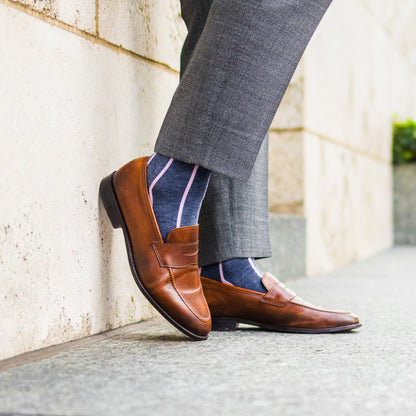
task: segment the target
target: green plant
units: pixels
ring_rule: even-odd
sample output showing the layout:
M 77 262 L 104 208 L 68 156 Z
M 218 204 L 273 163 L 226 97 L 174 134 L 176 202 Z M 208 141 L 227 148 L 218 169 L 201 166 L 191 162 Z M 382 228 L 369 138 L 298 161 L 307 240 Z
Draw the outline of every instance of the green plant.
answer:
M 409 120 L 401 123 L 393 123 L 393 164 L 397 165 L 404 164 L 412 162 L 416 162 L 416 124 L 413 120 Z

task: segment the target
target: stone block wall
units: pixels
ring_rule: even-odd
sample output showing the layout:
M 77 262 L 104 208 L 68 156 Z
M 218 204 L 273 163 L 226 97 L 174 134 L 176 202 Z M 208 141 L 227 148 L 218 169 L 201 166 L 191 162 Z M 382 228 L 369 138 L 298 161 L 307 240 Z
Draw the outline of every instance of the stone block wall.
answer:
M 391 125 L 394 116 L 405 119 L 416 116 L 416 60 L 413 46 L 416 34 L 413 23 L 416 16 L 416 4 L 409 0 L 398 2 L 362 0 L 334 0 L 313 38 L 292 81 L 272 127 L 270 165 L 270 209 L 273 214 L 300 215 L 306 217 L 306 268 L 309 275 L 327 272 L 352 261 L 366 257 L 392 245 Z
M 150 153 L 167 108 L 178 81 L 179 53 L 186 29 L 180 18 L 179 2 L 175 1 L 67 1 L 37 0 L 15 1 L 0 0 L 0 93 L 0 128 L 3 145 L 0 155 L 0 192 L 2 196 L 0 208 L 0 359 L 78 338 L 151 317 L 156 314 L 139 292 L 131 278 L 121 230 L 113 231 L 97 195 L 99 180 L 131 159 Z
M 394 241 L 396 245 L 416 245 L 416 163 L 412 163 L 407 165 L 394 166 L 393 174 L 394 182 Z

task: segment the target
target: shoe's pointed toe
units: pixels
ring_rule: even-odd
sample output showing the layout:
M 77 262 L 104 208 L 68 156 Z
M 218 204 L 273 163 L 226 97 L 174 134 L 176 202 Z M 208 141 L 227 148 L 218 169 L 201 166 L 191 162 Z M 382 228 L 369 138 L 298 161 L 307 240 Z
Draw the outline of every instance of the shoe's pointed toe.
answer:
M 225 284 L 201 277 L 204 292 L 212 314 L 213 330 L 235 330 L 239 323 L 246 323 L 255 325 L 268 330 L 283 332 L 308 333 L 323 333 L 349 331 L 358 328 L 361 324 L 357 316 L 353 313 L 339 310 L 323 308 L 305 301 L 267 272 L 262 279 L 264 285 L 268 291 L 265 294 Z

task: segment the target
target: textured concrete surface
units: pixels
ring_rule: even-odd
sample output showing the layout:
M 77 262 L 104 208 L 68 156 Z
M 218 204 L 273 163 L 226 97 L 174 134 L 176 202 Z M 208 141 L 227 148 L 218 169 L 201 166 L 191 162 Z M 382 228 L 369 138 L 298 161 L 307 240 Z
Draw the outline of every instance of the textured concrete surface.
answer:
M 295 130 L 297 131 L 278 132 L 271 131 L 269 135 L 269 211 L 274 214 L 293 215 L 304 215 L 304 202 L 305 192 L 304 185 L 305 181 L 304 172 L 305 157 L 304 152 L 304 132 Z
M 296 214 L 306 217 L 307 275 L 318 275 L 388 248 L 393 242 L 392 182 L 391 177 L 391 120 L 394 115 L 401 119 L 414 118 L 416 114 L 415 48 L 410 48 L 416 33 L 412 25 L 416 11 L 415 1 L 408 0 L 393 3 L 386 0 L 337 0 L 332 3 L 312 39 L 293 78 L 272 125 L 270 140 L 270 211 L 277 214 Z
M 397 3 L 389 0 L 360 0 L 362 4 L 370 10 L 372 14 L 381 24 L 384 29 L 388 34 L 406 59 L 412 64 L 413 68 L 416 68 L 416 51 L 414 47 L 416 40 L 416 32 L 414 28 L 414 17 L 416 13 L 416 3 L 411 0 L 400 0 L 400 7 L 397 7 Z
M 96 0 L 74 0 L 70 1 L 62 0 L 12 0 L 30 7 L 30 8 L 43 14 L 87 32 L 91 33 L 95 33 L 96 29 Z
M 305 202 L 307 262 L 307 275 L 317 275 L 328 272 L 359 259 L 364 258 L 391 247 L 393 239 L 392 180 L 391 165 L 379 161 L 320 138 L 313 134 L 305 133 Z
M 114 231 L 98 199 L 98 188 L 100 179 L 131 159 L 151 153 L 158 130 L 177 84 L 178 76 L 173 72 L 95 43 L 0 3 L 0 54 L 3 64 L 0 69 L 0 89 L 2 96 L 0 107 L 0 128 L 8 149 L 0 153 L 1 192 L 0 222 L 0 359 L 102 331 L 152 316 L 152 310 L 136 288 L 129 269 L 121 230 Z
M 132 332 L 121 334 L 0 373 L 0 414 L 97 416 L 106 415 L 251 415 L 255 414 L 286 415 L 414 415 L 416 411 L 414 388 L 416 377 L 416 342 L 414 293 L 416 289 L 416 247 L 404 247 L 395 249 L 323 277 L 298 280 L 291 285 L 300 295 L 319 304 L 348 307 L 359 315 L 364 325 L 361 329 L 351 333 L 318 335 L 303 335 L 263 332 L 247 327 L 231 333 L 212 333 L 206 342 L 189 341 L 177 331 L 158 318 L 144 323 Z
M 300 278 L 305 276 L 306 268 L 306 227 L 305 218 L 301 216 L 291 215 L 285 215 L 269 214 L 270 239 L 273 256 L 270 258 L 258 260 L 258 264 L 262 270 L 271 272 L 282 280 L 295 279 Z
M 151 0 L 99 0 L 99 36 L 109 41 L 141 55 L 166 64 L 179 71 L 179 59 L 181 48 L 187 32 L 185 24 L 181 17 L 180 2 L 175 0 L 165 0 L 161 1 Z
M 395 166 L 393 170 L 394 186 L 394 236 L 395 244 L 399 245 L 404 244 L 416 245 L 416 164 L 412 164 L 400 166 Z
M 391 32 L 385 28 L 379 20 L 374 18 L 373 11 L 364 4 L 369 0 L 338 0 L 333 2 L 324 17 L 304 55 L 304 124 L 307 129 L 318 134 L 324 138 L 329 138 L 355 152 L 362 152 L 383 162 L 389 162 L 391 158 L 391 121 L 394 114 L 402 118 L 415 117 L 416 99 L 414 94 L 415 76 L 412 60 L 403 56 L 399 40 L 392 37 Z M 398 2 L 391 3 L 390 9 L 394 9 L 396 14 L 416 13 L 415 1 L 403 0 L 399 6 Z M 391 20 L 390 27 L 400 26 L 400 20 Z M 415 14 L 407 16 L 409 23 L 414 20 Z M 409 32 L 416 33 L 414 28 Z

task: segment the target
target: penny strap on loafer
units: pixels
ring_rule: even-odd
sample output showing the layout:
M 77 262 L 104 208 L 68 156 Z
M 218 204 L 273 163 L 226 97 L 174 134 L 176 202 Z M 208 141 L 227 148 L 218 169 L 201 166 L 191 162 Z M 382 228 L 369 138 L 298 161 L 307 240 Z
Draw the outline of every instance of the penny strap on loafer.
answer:
M 285 305 L 296 297 L 296 293 L 289 289 L 270 273 L 267 273 L 263 276 L 262 281 L 263 285 L 268 289 L 268 292 L 262 297 L 261 302 L 281 307 L 285 306 Z
M 100 188 L 100 195 L 114 227 L 121 227 L 124 233 L 129 261 L 134 278 L 139 288 L 152 305 L 173 325 L 187 335 L 194 339 L 206 339 L 211 327 L 210 312 L 203 293 L 198 268 L 198 225 L 177 228 L 170 231 L 164 242 L 160 233 L 149 196 L 147 185 L 146 170 L 148 158 L 138 158 L 121 167 L 118 171 L 104 179 Z
M 271 274 L 267 273 L 262 277 L 262 282 L 268 291 L 267 294 L 233 286 L 209 279 L 201 277 L 204 292 L 210 308 L 214 330 L 235 330 L 239 323 L 255 325 L 264 329 L 282 332 L 313 333 L 321 333 L 347 331 L 360 327 L 361 325 L 357 317 L 350 312 L 321 308 L 304 301 Z
M 156 255 L 159 262 L 160 267 L 179 269 L 185 268 L 194 265 L 198 266 L 198 242 L 187 244 L 163 243 L 153 243 L 152 247 Z
M 160 267 L 166 268 L 169 267 L 173 269 L 182 269 L 191 266 L 198 266 L 199 229 L 199 225 L 175 228 L 169 232 L 166 239 L 166 243 L 160 242 L 152 243 L 152 247 L 158 260 Z

